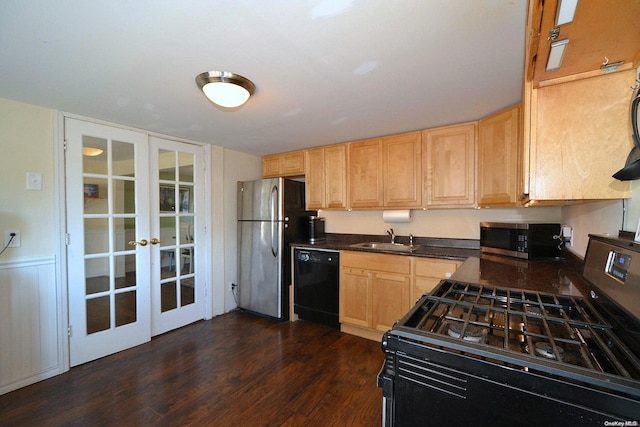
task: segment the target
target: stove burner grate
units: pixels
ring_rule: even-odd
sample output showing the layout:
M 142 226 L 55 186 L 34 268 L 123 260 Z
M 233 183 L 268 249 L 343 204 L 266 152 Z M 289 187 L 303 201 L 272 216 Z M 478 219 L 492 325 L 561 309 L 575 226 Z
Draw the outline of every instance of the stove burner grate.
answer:
M 478 343 L 484 341 L 484 337 L 487 330 L 473 325 L 469 325 L 465 328 L 463 323 L 456 322 L 449 324 L 447 331 L 448 335 L 454 338 L 461 338 L 465 341 Z M 464 328 L 464 335 L 463 331 Z
M 400 326 L 432 334 L 432 339 L 437 340 L 442 336 L 467 343 L 471 346 L 479 346 L 478 350 L 490 348 L 511 353 L 526 354 L 553 362 L 621 376 L 629 378 L 640 375 L 640 363 L 635 355 L 629 353 L 619 341 L 611 327 L 588 301 L 578 296 L 550 294 L 519 289 L 501 288 L 448 280 L 443 280 L 431 294 L 425 295 L 415 311 L 410 313 Z M 446 339 L 440 345 L 446 348 Z
M 549 359 L 558 359 L 554 351 L 554 347 L 551 343 L 547 342 L 536 342 L 534 345 L 535 350 L 535 354 L 543 357 Z M 565 351 L 561 348 L 556 346 L 559 357 L 560 355 L 560 360 L 562 360 L 562 356 Z

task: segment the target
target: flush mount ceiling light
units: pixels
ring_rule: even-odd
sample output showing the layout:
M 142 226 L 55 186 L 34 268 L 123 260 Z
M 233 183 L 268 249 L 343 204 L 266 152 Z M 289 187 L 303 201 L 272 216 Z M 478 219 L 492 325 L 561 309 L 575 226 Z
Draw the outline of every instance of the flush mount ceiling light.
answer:
M 209 99 L 214 103 L 222 107 L 229 108 L 234 108 L 243 105 L 255 91 L 255 86 L 249 79 L 234 73 L 223 71 L 210 71 L 199 74 L 195 79 L 198 86 Z
M 94 157 L 99 155 L 103 153 L 103 150 L 98 148 L 88 147 L 83 147 L 82 152 L 84 156 L 90 157 Z

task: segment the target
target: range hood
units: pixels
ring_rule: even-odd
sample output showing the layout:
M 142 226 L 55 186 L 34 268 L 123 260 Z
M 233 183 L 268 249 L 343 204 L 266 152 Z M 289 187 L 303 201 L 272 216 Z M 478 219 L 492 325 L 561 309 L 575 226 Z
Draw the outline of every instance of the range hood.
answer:
M 631 117 L 632 135 L 635 145 L 627 157 L 624 168 L 615 173 L 612 177 L 621 181 L 626 181 L 640 179 L 640 134 L 638 124 L 638 105 L 640 102 L 640 95 L 639 91 L 640 87 L 640 68 L 638 76 L 636 80 L 636 85 L 633 92 L 630 109 Z

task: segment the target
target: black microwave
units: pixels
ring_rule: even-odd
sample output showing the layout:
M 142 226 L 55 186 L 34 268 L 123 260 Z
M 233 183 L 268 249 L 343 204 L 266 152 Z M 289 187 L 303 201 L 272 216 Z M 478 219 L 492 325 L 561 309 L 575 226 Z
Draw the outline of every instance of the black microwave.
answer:
M 550 259 L 560 257 L 562 244 L 561 227 L 560 223 L 514 223 L 480 222 L 480 246 L 481 252 L 497 254 L 532 260 L 537 259 Z

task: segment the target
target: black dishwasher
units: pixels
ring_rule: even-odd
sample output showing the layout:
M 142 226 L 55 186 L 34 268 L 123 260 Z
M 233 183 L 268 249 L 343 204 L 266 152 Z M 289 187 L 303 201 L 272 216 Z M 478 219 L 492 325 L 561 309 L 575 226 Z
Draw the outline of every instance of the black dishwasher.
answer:
M 339 328 L 338 312 L 339 308 L 339 252 L 330 250 L 295 248 L 294 253 L 294 311 L 299 318 L 335 328 Z

